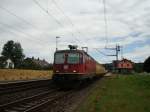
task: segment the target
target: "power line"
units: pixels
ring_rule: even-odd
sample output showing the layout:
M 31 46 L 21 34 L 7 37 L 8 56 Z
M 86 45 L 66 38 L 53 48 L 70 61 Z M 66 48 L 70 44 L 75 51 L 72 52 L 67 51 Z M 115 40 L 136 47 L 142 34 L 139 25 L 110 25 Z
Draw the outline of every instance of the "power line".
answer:
M 14 13 L 7 9 L 1 6 L 0 7 L 0 8 L 4 10 L 6 12 L 13 16 L 14 16 L 20 20 L 21 21 L 25 23 L 31 25 L 29 26 L 36 27 L 34 25 L 22 18 L 18 16 Z
M 62 11 L 62 13 L 64 16 L 72 26 L 72 27 L 76 29 L 75 26 L 72 21 L 65 13 L 59 6 L 55 0 L 52 0 L 52 1 L 58 9 L 61 13 Z M 78 32 L 76 33 L 82 34 L 80 32 L 76 30 Z M 77 38 L 75 39 L 79 41 L 81 41 L 77 39 Z
M 34 28 L 38 28 L 32 24 L 31 23 L 27 21 L 23 18 L 17 15 L 11 11 L 6 8 L 2 6 L 0 6 L 0 8 L 9 14 L 15 17 L 24 23 L 29 25 L 33 27 Z M 29 36 L 29 34 L 25 34 L 23 31 L 22 33 L 24 33 L 24 34 Z M 4 26 L 4 23 L 0 23 L 3 24 Z M 19 32 L 21 32 L 20 30 Z M 5 25 L 6 25 L 6 24 L 5 23 Z M 7 24 L 7 26 L 8 26 L 8 25 Z M 72 35 L 73 35 L 73 34 L 72 33 Z M 31 35 L 30 36 L 31 38 Z
M 10 33 L 16 36 L 18 35 L 16 34 L 15 33 L 8 30 L 7 31 L 7 34 L 9 32 Z M 6 31 L 6 30 L 5 30 L 2 28 L 0 28 L 1 31 Z
M 70 19 L 65 13 L 59 6 L 55 0 L 52 0 L 52 1 L 58 9 L 67 19 L 71 24 L 73 27 L 74 25 Z
M 115 48 L 105 48 L 108 50 L 113 50 L 117 53 L 110 55 L 106 55 L 109 56 L 115 56 L 116 57 L 116 61 L 118 61 L 118 58 L 120 50 L 120 45 L 117 45 L 117 43 Z
M 63 11 L 55 0 L 52 0 L 52 1 L 58 9 L 63 15 L 67 20 L 67 22 L 69 22 L 74 29 L 75 27 L 75 31 L 81 35 L 81 32 L 77 30 L 74 24 L 70 18 L 66 15 L 64 11 Z M 81 43 L 81 41 L 76 37 L 75 37 L 77 41 Z
M 63 26 L 61 22 L 60 22 L 52 15 L 44 8 L 42 7 L 40 3 L 36 0 L 33 0 L 34 3 L 40 7 L 38 8 L 40 8 L 52 18 L 53 18 L 54 21 L 61 26 Z
M 98 53 L 98 57 L 100 53 L 101 54 L 104 55 L 105 59 L 108 61 L 108 58 L 105 57 L 106 55 L 106 54 L 102 52 L 95 48 L 93 49 Z
M 11 11 L 4 7 L 0 6 L 0 8 L 9 14 L 15 17 L 24 23 L 29 25 L 38 30 L 39 31 L 38 27 L 29 22 L 23 18 L 17 15 Z M 43 33 L 42 34 L 43 36 Z
M 95 48 L 96 51 L 105 56 L 108 56 L 106 54 L 99 50 L 100 49 Z
M 105 48 L 107 48 L 108 40 L 108 28 L 107 15 L 106 4 L 106 0 L 102 0 L 103 2 L 103 11 L 104 15 L 105 29 L 105 37 L 106 41 Z
M 54 21 L 59 25 L 63 27 L 64 27 L 64 25 L 56 19 L 53 15 L 48 12 L 48 10 L 47 10 L 43 7 L 41 5 L 37 0 L 33 0 L 34 3 L 40 7 L 38 8 L 40 8 L 46 13 L 50 16 L 49 17 L 53 18 Z M 72 32 L 70 32 L 73 37 L 75 37 L 75 40 L 80 43 L 81 43 Z
M 68 18 L 70 17 L 66 15 L 64 11 L 63 11 L 55 0 L 52 0 L 52 1 L 58 9 L 61 13 L 62 11 L 62 13 L 64 16 L 72 26 L 74 29 L 75 27 L 76 32 L 80 34 L 81 35 L 82 35 L 80 31 L 77 30 L 74 24 L 70 18 Z
M 95 50 L 97 49 L 93 49 L 97 52 L 94 52 L 99 56 L 97 57 L 101 58 L 99 54 L 100 53 Z M 89 52 L 90 52 L 90 51 L 89 50 Z M 95 56 L 95 58 L 96 58 L 96 57 Z
M 20 30 L 12 28 L 12 26 L 7 24 L 3 23 L 0 22 L 1 25 L 5 27 L 7 27 L 7 29 L 11 29 L 16 31 L 26 36 L 28 40 L 35 41 L 39 43 L 41 46 L 41 42 L 45 44 L 46 42 L 43 41 L 43 42 L 40 40 L 30 38 L 33 37 L 33 38 L 35 37 L 31 35 Z M 13 33 L 10 31 L 9 31 L 9 32 Z
M 19 34 L 15 32 L 9 31 L 7 28 L 7 31 L 3 29 L 1 27 L 0 29 L 2 31 L 6 31 L 8 33 L 10 33 L 16 36 L 20 35 Z M 29 38 L 26 38 L 30 41 L 36 41 Z M 41 45 L 41 43 L 38 44 Z M 3 27 L 4 29 L 4 26 Z M 38 43 L 38 42 L 37 41 L 37 43 Z

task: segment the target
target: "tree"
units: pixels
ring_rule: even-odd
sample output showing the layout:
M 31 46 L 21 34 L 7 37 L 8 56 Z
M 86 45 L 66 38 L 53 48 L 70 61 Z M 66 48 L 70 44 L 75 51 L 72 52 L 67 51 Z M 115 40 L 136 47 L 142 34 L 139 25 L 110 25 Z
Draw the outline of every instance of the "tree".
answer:
M 143 63 L 135 63 L 134 66 L 134 71 L 138 73 L 139 73 L 143 72 Z
M 1 56 L 0 59 L 0 68 L 4 68 L 5 64 L 5 58 Z
M 22 69 L 26 69 L 39 70 L 52 70 L 53 66 L 52 64 L 48 64 L 47 66 L 43 66 L 38 63 L 33 59 L 35 58 L 31 58 L 27 57 L 26 60 L 25 58 L 21 66 Z
M 23 69 L 29 69 L 40 70 L 41 69 L 40 65 L 37 65 L 31 58 L 28 58 L 24 59 L 24 60 L 21 66 Z
M 4 45 L 2 53 L 2 56 L 6 58 L 6 59 L 10 59 L 14 62 L 15 68 L 19 68 L 25 56 L 24 57 L 23 50 L 20 43 L 16 43 L 12 40 L 9 41 Z
M 150 73 L 150 56 L 145 60 L 143 68 L 144 70 L 145 71 L 149 73 Z

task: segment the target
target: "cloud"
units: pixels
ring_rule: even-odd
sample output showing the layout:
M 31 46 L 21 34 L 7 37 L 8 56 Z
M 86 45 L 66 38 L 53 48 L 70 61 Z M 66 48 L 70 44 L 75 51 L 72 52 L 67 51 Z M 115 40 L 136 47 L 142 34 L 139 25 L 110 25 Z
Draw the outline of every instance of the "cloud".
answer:
M 12 40 L 20 42 L 23 48 L 26 55 L 30 57 L 34 56 L 37 57 L 44 58 L 50 62 L 53 62 L 53 56 L 55 49 L 55 37 L 60 35 L 59 44 L 59 49 L 66 49 L 68 44 L 77 44 L 80 48 L 83 46 L 89 46 L 89 53 L 95 58 L 102 63 L 106 62 L 110 62 L 115 57 L 105 57 L 96 52 L 93 48 L 98 48 L 105 52 L 109 52 L 104 49 L 106 44 L 105 31 L 104 17 L 103 12 L 103 5 L 102 1 L 98 0 L 55 0 L 58 6 L 54 4 L 53 0 L 37 0 L 41 5 L 44 9 L 48 11 L 50 15 L 45 12 L 34 2 L 30 0 L 0 0 L 0 16 L 1 14 L 0 23 L 0 51 L 2 51 L 2 47 L 8 40 Z M 149 24 L 150 18 L 150 1 L 146 0 L 145 1 L 135 0 L 125 0 L 108 1 L 106 0 L 107 21 L 108 25 L 108 47 L 115 47 L 116 43 L 124 46 L 125 50 L 124 54 L 135 61 L 143 61 L 147 54 L 149 55 L 148 51 L 143 49 L 147 49 L 150 41 L 149 35 L 150 23 Z M 135 52 L 135 57 L 131 57 L 133 52 Z M 139 49 L 142 47 L 143 51 Z M 61 9 L 64 13 L 60 12 Z
M 146 45 L 142 47 L 139 47 L 135 48 L 132 52 L 126 53 L 123 55 L 126 57 L 133 60 L 133 61 L 138 62 L 143 62 L 149 55 L 150 57 L 150 51 L 149 53 L 150 45 Z

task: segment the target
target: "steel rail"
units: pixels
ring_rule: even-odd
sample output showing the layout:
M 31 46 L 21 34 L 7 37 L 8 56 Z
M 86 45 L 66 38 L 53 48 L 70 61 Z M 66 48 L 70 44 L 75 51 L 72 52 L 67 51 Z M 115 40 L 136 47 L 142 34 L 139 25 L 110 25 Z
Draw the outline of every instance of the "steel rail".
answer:
M 48 85 L 50 85 L 51 81 L 50 80 L 42 81 L 44 80 L 41 81 L 40 79 L 39 81 L 29 82 L 23 82 L 25 83 L 21 82 L 17 83 L 9 84 L 0 85 L 0 95 L 17 92 L 30 89 L 42 87 Z
M 60 99 L 65 97 L 66 96 L 67 96 L 73 92 L 65 92 L 67 93 L 62 93 L 64 94 L 57 95 L 50 97 L 46 100 L 37 105 L 33 106 L 33 107 L 28 109 L 22 112 L 36 112 L 43 109 L 45 107 L 52 104 L 53 103 L 58 100 L 60 100 Z
M 55 90 L 50 90 L 36 95 L 29 97 L 14 101 L 15 102 L 11 102 L 6 104 L 0 105 L 0 112 L 12 112 L 13 111 L 18 112 L 22 111 L 21 112 L 24 110 L 26 110 L 26 108 L 30 108 L 34 105 L 32 104 L 36 104 L 36 100 L 37 102 L 41 100 L 42 102 L 43 99 L 47 99 L 49 95 L 58 91 L 58 89 L 53 89 Z

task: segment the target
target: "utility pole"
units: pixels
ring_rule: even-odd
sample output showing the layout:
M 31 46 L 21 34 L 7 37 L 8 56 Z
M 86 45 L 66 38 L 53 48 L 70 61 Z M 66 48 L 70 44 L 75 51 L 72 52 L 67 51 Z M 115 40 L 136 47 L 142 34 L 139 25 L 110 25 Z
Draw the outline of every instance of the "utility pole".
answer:
M 115 67 L 115 70 L 117 70 L 118 62 L 119 59 L 118 58 L 120 50 L 120 45 L 116 45 L 116 47 L 114 48 L 105 48 L 108 50 L 114 50 L 115 52 L 115 54 L 111 55 L 106 55 L 109 56 L 115 56 L 116 58 L 116 63 L 114 67 Z
M 120 50 L 120 46 L 118 45 L 117 44 L 115 48 L 105 48 L 108 50 L 114 50 L 115 52 L 115 54 L 111 55 L 106 55 L 109 56 L 115 56 L 116 57 L 116 61 L 118 61 L 119 58 L 118 58 Z
M 118 61 L 118 57 L 120 50 L 120 46 L 118 45 L 116 45 L 116 61 Z
M 61 38 L 57 36 L 56 39 L 56 52 L 58 49 L 58 38 Z

